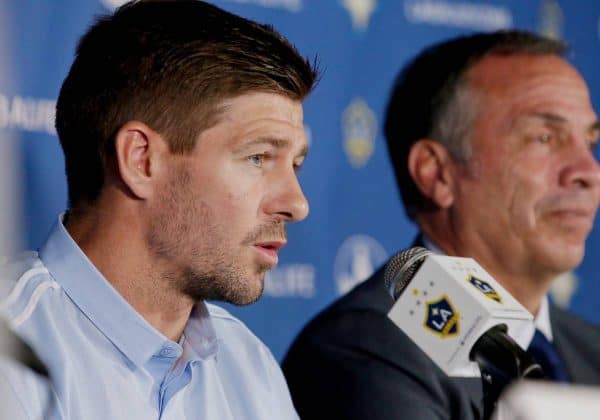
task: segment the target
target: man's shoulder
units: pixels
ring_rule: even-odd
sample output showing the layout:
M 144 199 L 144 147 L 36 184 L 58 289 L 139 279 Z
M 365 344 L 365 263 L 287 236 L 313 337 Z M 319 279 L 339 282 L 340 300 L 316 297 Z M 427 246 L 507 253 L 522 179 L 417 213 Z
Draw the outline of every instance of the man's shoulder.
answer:
M 33 251 L 26 251 L 13 258 L 3 258 L 0 262 L 0 308 L 6 309 L 32 293 L 32 286 L 49 279 L 49 272 L 40 259 L 37 252 Z
M 394 302 L 386 290 L 384 282 L 384 275 L 385 265 L 377 270 L 368 278 L 356 286 L 350 291 L 336 300 L 327 308 L 322 313 L 329 314 L 342 313 L 350 311 L 370 311 L 385 315 L 391 308 Z
M 578 315 L 570 311 L 551 305 L 550 314 L 552 325 L 553 333 L 561 338 L 568 338 L 570 342 L 577 343 L 578 345 L 595 346 L 598 350 L 598 357 L 600 360 L 600 326 L 584 319 Z
M 415 372 L 421 369 L 433 369 L 432 363 L 418 347 L 388 318 L 387 314 L 393 305 L 393 300 L 386 292 L 383 282 L 383 268 L 376 272 L 368 279 L 315 316 L 305 327 L 292 345 L 287 360 L 297 358 L 327 356 L 326 353 L 353 352 L 359 359 L 376 357 L 386 365 Z
M 13 257 L 8 257 L 4 256 L 0 257 L 0 274 L 3 282 L 13 280 L 15 283 L 21 275 L 31 269 L 42 267 L 44 266 L 39 257 L 38 252 L 34 251 L 25 251 Z
M 586 321 L 573 313 L 550 305 L 550 314 L 554 339 L 557 348 L 567 366 L 574 383 L 600 385 L 600 329 L 598 326 Z
M 573 340 L 596 344 L 600 351 L 600 326 L 584 319 L 578 315 L 568 310 L 562 309 L 554 305 L 550 305 L 550 314 L 553 332 L 557 333 L 561 336 L 565 336 L 575 339 Z
M 49 413 L 50 405 L 50 386 L 47 378 L 39 375 L 16 361 L 0 356 L 0 418 L 20 419 L 45 418 L 44 416 Z
M 387 314 L 393 305 L 393 301 L 384 288 L 382 269 L 320 313 L 307 325 L 293 343 L 284 360 L 283 367 L 297 409 L 302 418 L 319 418 L 324 409 L 330 417 L 387 419 L 398 418 L 428 419 L 435 418 L 473 418 L 476 409 L 472 407 L 469 393 L 465 387 L 443 373 L 412 340 L 388 318 Z
M 383 275 L 383 266 L 363 282 L 358 285 L 345 295 L 340 297 L 334 301 L 313 318 L 306 328 L 314 333 L 317 330 L 325 329 L 331 332 L 330 328 L 338 324 L 343 325 L 347 324 L 347 318 L 369 319 L 373 328 L 378 324 L 383 321 L 387 324 L 387 314 L 393 305 L 393 300 L 387 293 L 384 286 Z
M 0 264 L 0 316 L 9 320 L 12 329 L 17 330 L 19 326 L 32 317 L 43 300 L 49 303 L 54 301 L 48 301 L 49 291 L 61 289 L 60 285 L 56 282 L 38 256 L 37 252 L 28 251 L 17 257 Z

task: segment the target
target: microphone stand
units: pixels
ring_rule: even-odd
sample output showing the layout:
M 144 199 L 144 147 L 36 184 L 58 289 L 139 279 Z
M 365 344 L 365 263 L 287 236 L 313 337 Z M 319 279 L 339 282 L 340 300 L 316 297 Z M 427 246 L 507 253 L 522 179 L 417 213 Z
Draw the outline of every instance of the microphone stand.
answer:
M 478 339 L 472 348 L 469 357 L 478 364 L 481 372 L 483 387 L 484 419 L 489 419 L 495 409 L 498 398 L 506 386 L 514 380 L 522 378 L 539 379 L 545 378 L 542 368 L 507 334 L 507 324 L 499 324 L 491 328 Z

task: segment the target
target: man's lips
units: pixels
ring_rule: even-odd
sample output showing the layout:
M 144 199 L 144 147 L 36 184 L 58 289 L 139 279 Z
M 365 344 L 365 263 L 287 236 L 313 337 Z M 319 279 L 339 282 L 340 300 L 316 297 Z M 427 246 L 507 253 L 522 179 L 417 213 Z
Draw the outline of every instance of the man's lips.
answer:
M 587 225 L 592 225 L 594 220 L 595 213 L 595 209 L 581 208 L 558 208 L 553 210 L 549 213 L 554 217 L 558 218 L 561 222 L 570 224 L 573 223 Z
M 278 261 L 278 257 L 277 252 L 287 243 L 284 241 L 263 241 L 254 244 L 254 247 L 265 256 L 269 259 L 272 265 L 276 265 Z

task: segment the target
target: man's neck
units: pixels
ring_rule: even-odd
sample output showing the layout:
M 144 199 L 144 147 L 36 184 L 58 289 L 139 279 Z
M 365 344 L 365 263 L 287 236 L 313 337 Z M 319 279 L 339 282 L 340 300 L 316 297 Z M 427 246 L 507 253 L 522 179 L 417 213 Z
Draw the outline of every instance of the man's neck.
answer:
M 114 209 L 108 214 L 99 211 L 87 212 L 83 215 L 76 213 L 69 214 L 64 225 L 71 236 L 95 267 L 104 277 L 142 317 L 166 337 L 174 341 L 179 341 L 194 305 L 192 300 L 178 292 L 174 286 L 173 275 L 166 272 L 148 250 L 144 242 L 143 227 L 137 217 L 128 217 L 128 212 L 120 212 Z

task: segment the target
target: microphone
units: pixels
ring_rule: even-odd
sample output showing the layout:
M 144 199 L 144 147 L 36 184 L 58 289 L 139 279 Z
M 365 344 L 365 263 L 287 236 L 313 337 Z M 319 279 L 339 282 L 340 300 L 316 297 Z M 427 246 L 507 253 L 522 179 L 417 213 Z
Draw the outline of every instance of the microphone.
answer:
M 519 378 L 543 378 L 543 373 L 540 366 L 510 337 L 509 332 L 517 332 L 532 324 L 533 316 L 475 261 L 470 258 L 436 255 L 421 247 L 413 247 L 394 256 L 387 265 L 384 274 L 385 285 L 395 303 L 387 315 L 440 369 L 450 376 L 471 362 L 479 364 L 484 390 L 484 406 L 488 419 L 500 393 L 512 381 Z

